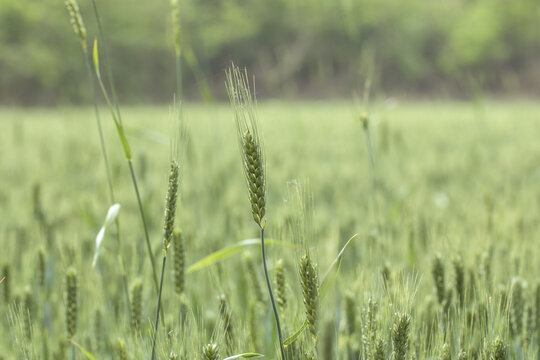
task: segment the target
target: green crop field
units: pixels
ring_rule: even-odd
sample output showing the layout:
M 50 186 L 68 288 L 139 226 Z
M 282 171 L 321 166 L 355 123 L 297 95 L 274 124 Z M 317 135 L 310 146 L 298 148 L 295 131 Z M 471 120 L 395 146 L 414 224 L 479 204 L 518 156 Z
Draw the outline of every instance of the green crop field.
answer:
M 540 149 L 540 105 L 524 101 L 435 102 L 405 102 L 389 100 L 372 102 L 366 131 L 360 118 L 362 107 L 351 102 L 260 102 L 256 108 L 266 187 L 266 260 L 289 359 L 537 359 L 540 331 L 539 215 Z M 137 200 L 128 166 L 113 121 L 104 107 L 100 110 L 115 201 L 121 206 L 115 221 L 109 221 L 94 268 L 93 263 L 97 236 L 112 203 L 93 108 L 0 108 L 0 282 L 0 357 L 4 359 L 150 359 L 153 338 L 157 359 L 222 359 L 243 353 L 259 353 L 270 359 L 281 359 L 279 341 L 263 271 L 258 227 L 254 220 L 242 167 L 242 152 L 231 105 L 186 104 L 182 108 L 183 136 L 177 137 L 177 112 L 166 107 L 122 107 L 122 126 L 131 147 L 132 161 L 158 278 L 162 259 L 165 202 L 171 160 L 179 160 L 179 176 L 174 235 L 164 271 L 158 332 L 154 334 L 158 298 Z M 179 156 L 170 149 L 177 143 Z M 307 328 L 298 333 L 307 318 Z

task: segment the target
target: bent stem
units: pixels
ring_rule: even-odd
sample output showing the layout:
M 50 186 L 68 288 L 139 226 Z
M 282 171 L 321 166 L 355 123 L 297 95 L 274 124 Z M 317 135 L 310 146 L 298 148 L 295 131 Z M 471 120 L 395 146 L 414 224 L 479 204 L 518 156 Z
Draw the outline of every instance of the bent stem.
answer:
M 273 310 L 277 328 L 280 347 L 281 356 L 282 360 L 285 360 L 285 355 L 281 327 L 278 313 L 273 293 L 270 280 L 269 278 L 266 260 L 266 255 L 264 241 L 264 228 L 261 227 L 260 235 L 261 239 L 261 245 L 263 265 L 265 276 L 267 286 Z
M 104 163 L 109 191 L 109 194 L 111 205 L 116 203 L 114 191 L 106 147 L 104 139 L 100 115 L 97 103 L 97 96 L 95 84 L 93 80 L 90 61 L 85 50 L 84 53 L 85 63 L 87 71 L 88 79 L 92 89 L 94 110 L 100 143 L 101 150 Z M 123 255 L 120 233 L 120 225 L 118 217 L 114 220 L 117 228 L 116 237 L 118 249 L 118 258 L 120 265 L 124 292 L 128 317 L 130 317 L 129 304 L 130 304 L 129 297 L 129 293 L 127 283 L 128 283 L 125 262 Z
M 159 318 L 161 305 L 162 287 L 163 285 L 164 273 L 166 261 L 166 253 L 164 253 L 162 264 L 161 275 L 159 287 L 158 298 L 157 308 L 155 318 L 154 332 L 153 336 L 152 345 L 151 360 L 155 360 L 155 348 L 157 336 L 159 322 Z

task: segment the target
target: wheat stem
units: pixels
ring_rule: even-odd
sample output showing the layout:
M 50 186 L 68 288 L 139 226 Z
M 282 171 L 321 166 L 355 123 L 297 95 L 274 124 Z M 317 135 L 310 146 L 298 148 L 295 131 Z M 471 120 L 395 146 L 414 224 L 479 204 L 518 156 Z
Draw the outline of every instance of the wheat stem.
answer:
M 166 255 L 163 256 L 162 264 L 161 275 L 158 294 L 158 299 L 157 310 L 156 310 L 154 330 L 152 344 L 151 360 L 155 360 L 155 347 L 157 338 L 157 334 L 159 323 L 159 316 L 161 309 L 161 299 L 163 282 L 165 269 L 166 259 Z
M 266 255 L 264 241 L 264 228 L 261 228 L 260 231 L 261 244 L 262 258 L 265 277 L 266 282 L 273 310 L 277 328 L 280 347 L 281 356 L 282 360 L 285 360 L 285 356 L 284 349 L 282 332 L 278 313 L 272 289 L 271 283 L 269 278 L 266 259 Z

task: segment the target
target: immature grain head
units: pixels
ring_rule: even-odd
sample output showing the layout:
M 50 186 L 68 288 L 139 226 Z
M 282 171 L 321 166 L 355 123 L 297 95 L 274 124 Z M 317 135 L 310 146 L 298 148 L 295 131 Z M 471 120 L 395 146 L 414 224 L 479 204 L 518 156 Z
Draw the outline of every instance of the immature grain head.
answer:
M 454 277 L 455 284 L 455 288 L 457 295 L 460 307 L 463 307 L 465 299 L 465 271 L 463 262 L 462 257 L 458 255 L 452 259 L 454 270 L 455 279 Z
M 173 234 L 174 236 L 174 265 L 175 291 L 177 295 L 181 295 L 185 289 L 185 249 L 182 234 L 179 229 L 175 229 Z
M 142 284 L 141 280 L 137 280 L 134 284 L 132 288 L 131 297 L 131 314 L 132 330 L 136 332 L 140 329 L 142 312 Z
M 265 203 L 266 189 L 265 166 L 263 149 L 257 128 L 257 121 L 255 113 L 253 97 L 251 93 L 247 76 L 247 72 L 241 72 L 238 67 L 234 66 L 227 73 L 227 91 L 233 108 L 242 155 L 242 160 L 248 191 L 249 198 L 251 205 L 253 218 L 262 230 L 265 226 Z
M 179 166 L 176 160 L 172 160 L 170 166 L 169 181 L 167 193 L 166 197 L 166 201 L 164 219 L 163 242 L 164 247 L 163 248 L 164 256 L 165 256 L 170 246 L 171 240 L 173 236 L 174 223 L 175 219 L 176 207 L 178 191 Z
M 46 267 L 45 254 L 43 248 L 40 248 L 38 252 L 38 284 L 40 289 L 44 291 L 45 285 L 45 279 Z
M 492 350 L 491 360 L 506 360 L 507 358 L 507 350 L 505 345 L 501 339 L 497 338 L 493 346 L 493 352 Z
M 201 359 L 204 360 L 218 360 L 219 358 L 219 348 L 217 344 L 213 343 L 203 346 Z
M 433 259 L 432 266 L 432 273 L 434 282 L 438 301 L 441 305 L 444 304 L 446 296 L 445 285 L 445 274 L 444 265 L 440 254 L 436 254 Z
M 300 277 L 305 308 L 308 323 L 308 327 L 315 340 L 317 339 L 318 307 L 319 301 L 319 291 L 318 274 L 316 266 L 312 262 L 308 253 L 301 258 L 300 267 Z
M 281 312 L 285 312 L 286 306 L 287 306 L 286 289 L 285 275 L 284 271 L 283 260 L 279 259 L 276 264 L 275 274 L 276 292 L 277 293 L 276 300 L 277 303 L 280 308 Z
M 86 30 L 80 12 L 79 8 L 75 0 L 66 0 L 65 5 L 68 11 L 70 16 L 70 20 L 73 26 L 75 34 L 79 37 L 84 52 L 86 53 L 87 51 Z
M 377 337 L 373 354 L 373 359 L 376 360 L 382 360 L 386 359 L 385 354 L 385 343 L 383 339 L 379 337 Z
M 511 293 L 510 321 L 510 331 L 512 336 L 518 336 L 522 334 L 523 326 L 524 303 L 523 300 L 523 282 L 518 279 L 514 279 L 512 284 Z
M 409 346 L 409 336 L 410 316 L 404 313 L 402 314 L 397 314 L 396 320 L 392 329 L 393 357 L 391 357 L 395 360 L 403 360 L 407 359 L 408 350 Z
M 229 308 L 229 303 L 228 305 L 227 297 L 223 294 L 218 297 L 219 303 L 219 311 L 220 319 L 223 325 L 225 340 L 226 351 L 229 353 L 232 353 L 235 339 L 232 320 L 232 313 Z
M 77 326 L 77 275 L 75 269 L 69 268 L 66 273 L 65 298 L 66 313 L 65 311 L 67 336 L 70 339 L 75 335 Z

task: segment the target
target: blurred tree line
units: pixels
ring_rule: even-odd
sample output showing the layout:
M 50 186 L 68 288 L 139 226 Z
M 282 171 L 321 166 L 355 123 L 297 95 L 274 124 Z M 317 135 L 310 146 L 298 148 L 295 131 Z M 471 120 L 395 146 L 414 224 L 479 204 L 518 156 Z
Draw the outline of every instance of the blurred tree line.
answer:
M 285 97 L 350 97 L 353 91 L 360 89 L 367 75 L 378 91 L 394 94 L 468 96 L 484 91 L 499 92 L 540 93 L 540 0 L 331 0 L 180 0 L 184 62 L 184 87 L 188 98 L 224 97 L 224 70 L 232 61 L 256 74 L 258 95 Z M 49 104 L 88 101 L 89 91 L 80 46 L 73 32 L 62 0 L 0 0 L 0 104 Z M 174 60 L 169 1 L 97 0 L 102 18 L 121 102 L 169 102 L 175 89 Z M 91 42 L 96 33 L 96 24 L 90 0 L 78 0 Z

